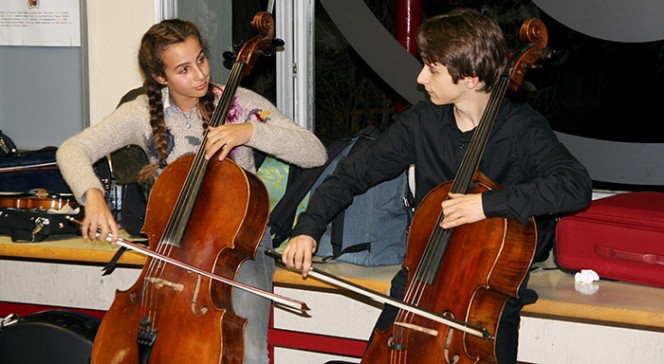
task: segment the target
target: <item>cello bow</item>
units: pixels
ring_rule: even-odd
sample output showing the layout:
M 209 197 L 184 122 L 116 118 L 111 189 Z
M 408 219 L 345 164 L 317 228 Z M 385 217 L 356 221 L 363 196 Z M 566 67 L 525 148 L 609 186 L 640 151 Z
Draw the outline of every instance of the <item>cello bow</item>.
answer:
M 382 304 L 388 304 L 432 320 L 449 326 L 472 335 L 491 341 L 494 337 L 489 333 L 487 329 L 476 325 L 449 317 L 443 316 L 434 312 L 424 309 L 400 300 L 395 299 L 368 289 L 357 284 L 324 271 L 313 266 L 307 274 L 316 279 L 359 294 Z M 265 253 L 275 259 L 276 264 L 282 267 L 286 267 L 281 261 L 281 254 L 271 249 L 266 249 Z
M 218 281 L 270 300 L 276 303 L 302 311 L 309 311 L 310 309 L 305 302 L 280 295 L 275 294 L 264 290 L 229 279 L 220 276 L 196 267 L 181 261 L 176 260 L 165 255 L 146 248 L 129 240 L 119 237 L 115 243 L 117 245 L 131 250 L 141 254 L 164 262 L 178 267 L 202 276 Z M 81 225 L 81 221 L 67 215 L 66 219 Z M 111 242 L 113 241 L 113 234 L 108 234 L 104 240 Z M 101 237 L 101 233 L 96 233 L 96 237 Z

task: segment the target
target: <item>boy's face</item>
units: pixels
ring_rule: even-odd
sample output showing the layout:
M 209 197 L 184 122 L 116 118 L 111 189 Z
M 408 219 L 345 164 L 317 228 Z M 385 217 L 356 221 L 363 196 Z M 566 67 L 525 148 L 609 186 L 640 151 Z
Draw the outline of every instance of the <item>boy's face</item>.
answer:
M 460 84 L 454 82 L 446 66 L 445 66 L 440 63 L 437 62 L 433 63 L 425 63 L 417 78 L 417 82 L 422 85 L 423 85 L 430 98 L 431 102 L 437 105 L 442 105 L 455 103 L 462 94 L 463 90 Z

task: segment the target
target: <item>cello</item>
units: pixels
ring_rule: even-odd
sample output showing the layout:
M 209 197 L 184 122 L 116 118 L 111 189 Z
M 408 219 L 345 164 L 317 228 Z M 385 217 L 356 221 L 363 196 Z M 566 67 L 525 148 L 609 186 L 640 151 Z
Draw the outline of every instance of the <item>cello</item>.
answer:
M 148 258 L 135 284 L 126 291 L 118 291 L 98 330 L 92 350 L 92 363 L 243 363 L 243 333 L 246 320 L 234 314 L 231 299 L 233 285 L 223 283 L 211 276 L 218 276 L 233 281 L 242 263 L 248 259 L 253 259 L 267 224 L 268 206 L 267 191 L 260 180 L 229 159 L 219 160 L 205 160 L 205 150 L 202 146 L 197 153 L 177 159 L 164 170 L 153 187 L 147 207 L 143 231 L 149 238 Z M 275 47 L 273 19 L 269 12 L 258 12 L 252 22 L 252 27 L 260 34 L 242 47 L 232 68 L 229 80 L 210 120 L 210 125 L 216 127 L 225 121 L 242 75 L 250 72 L 257 55 L 271 53 Z M 206 129 L 202 144 L 208 139 Z M 186 262 L 179 266 L 170 262 Z
M 309 276 L 368 297 L 377 302 L 394 306 L 400 310 L 393 324 L 387 330 L 375 330 L 370 343 L 364 354 L 362 363 L 496 363 L 496 335 L 503 310 L 508 299 L 517 298 L 534 256 L 537 235 L 533 218 L 524 224 L 514 219 L 502 218 L 490 218 L 451 229 L 443 229 L 439 226 L 443 219 L 441 205 L 451 193 L 480 193 L 501 187 L 479 171 L 479 164 L 507 89 L 516 90 L 522 82 L 526 70 L 540 58 L 551 56 L 546 46 L 548 35 L 544 25 L 539 19 L 530 19 L 521 26 L 520 38 L 528 43 L 516 52 L 500 76 L 479 122 L 455 179 L 434 188 L 419 205 L 410 228 L 407 254 L 403 266 L 409 273 L 405 299 L 401 301 L 366 289 L 348 281 L 314 268 L 307 272 Z M 270 250 L 269 255 L 280 259 L 281 255 Z
M 362 363 L 497 363 L 495 338 L 503 309 L 509 298 L 517 298 L 519 289 L 527 274 L 534 255 L 537 235 L 533 218 L 525 225 L 511 218 L 490 218 L 451 229 L 441 229 L 440 224 L 444 218 L 440 204 L 452 193 L 480 193 L 501 187 L 479 171 L 479 164 L 507 88 L 516 90 L 522 82 L 525 70 L 541 57 L 546 55 L 547 31 L 540 19 L 529 19 L 520 28 L 520 39 L 528 43 L 514 55 L 497 83 L 454 180 L 441 184 L 429 192 L 417 209 L 410 228 L 407 253 L 403 266 L 409 273 L 404 302 L 464 323 L 463 331 L 427 318 L 408 310 L 400 309 L 393 324 L 386 331 L 376 330 L 371 343 L 365 353 Z M 488 335 L 470 335 L 465 328 L 476 328 Z

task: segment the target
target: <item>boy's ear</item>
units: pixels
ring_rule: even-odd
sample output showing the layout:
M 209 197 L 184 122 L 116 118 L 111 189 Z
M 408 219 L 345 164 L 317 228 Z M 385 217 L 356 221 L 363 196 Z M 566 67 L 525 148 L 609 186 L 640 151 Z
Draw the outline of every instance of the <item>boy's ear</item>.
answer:
M 479 78 L 478 76 L 467 76 L 463 78 L 463 81 L 467 88 L 471 89 L 474 88 L 480 83 Z

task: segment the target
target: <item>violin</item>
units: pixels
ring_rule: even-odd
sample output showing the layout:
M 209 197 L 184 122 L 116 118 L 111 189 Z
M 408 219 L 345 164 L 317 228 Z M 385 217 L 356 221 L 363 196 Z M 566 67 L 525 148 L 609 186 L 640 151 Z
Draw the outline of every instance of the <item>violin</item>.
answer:
M 36 209 L 47 210 L 51 209 L 56 210 L 61 210 L 65 208 L 76 209 L 78 205 L 72 195 L 65 195 L 52 193 L 44 189 L 34 189 L 24 193 L 6 193 L 0 194 L 0 207 L 9 207 L 19 209 Z
M 179 158 L 164 169 L 154 185 L 147 205 L 143 232 L 149 239 L 149 250 L 118 241 L 149 256 L 136 283 L 126 291 L 118 291 L 98 330 L 92 352 L 92 363 L 242 363 L 244 352 L 243 333 L 246 320 L 235 314 L 231 303 L 232 287 L 240 287 L 234 280 L 241 264 L 248 259 L 253 259 L 267 224 L 269 206 L 267 191 L 258 177 L 245 171 L 232 160 L 206 159 L 204 147 L 198 153 Z M 252 68 L 257 55 L 270 53 L 274 46 L 274 23 L 269 12 L 258 12 L 251 25 L 260 34 L 243 46 L 232 68 L 230 77 L 210 120 L 211 127 L 219 126 L 225 121 L 242 75 Z M 206 145 L 207 129 L 202 144 Z

